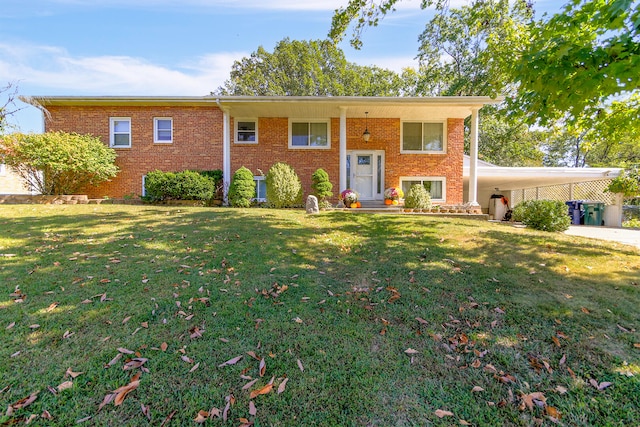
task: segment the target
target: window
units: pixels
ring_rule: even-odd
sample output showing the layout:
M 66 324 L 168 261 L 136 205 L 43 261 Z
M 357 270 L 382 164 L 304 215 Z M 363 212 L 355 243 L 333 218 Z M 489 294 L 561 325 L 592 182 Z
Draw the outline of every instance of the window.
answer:
M 257 120 L 253 119 L 238 119 L 235 123 L 236 130 L 235 137 L 235 142 L 237 143 L 258 144 L 257 125 Z
M 290 121 L 289 126 L 289 148 L 330 148 L 330 128 L 329 121 Z
M 131 118 L 110 118 L 110 146 L 116 148 L 131 148 Z
M 423 185 L 430 194 L 432 200 L 443 202 L 446 200 L 446 178 L 442 177 L 402 177 L 400 180 L 402 189 L 405 194 L 406 195 L 411 187 L 415 184 Z
M 172 118 L 154 118 L 154 143 L 173 143 L 173 129 Z
M 6 174 L 6 165 L 4 163 L 0 163 L 0 176 Z
M 264 176 L 254 176 L 254 181 L 256 185 L 256 196 L 254 200 L 258 202 L 266 202 L 266 181 Z
M 446 150 L 446 136 L 444 130 L 444 123 L 440 122 L 435 123 L 425 122 L 403 122 L 402 131 L 402 152 L 417 152 L 444 153 Z

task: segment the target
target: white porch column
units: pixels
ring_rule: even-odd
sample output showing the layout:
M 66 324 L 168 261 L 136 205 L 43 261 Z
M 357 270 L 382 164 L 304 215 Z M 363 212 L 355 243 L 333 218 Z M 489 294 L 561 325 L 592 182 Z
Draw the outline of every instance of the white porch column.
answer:
M 347 131 L 346 127 L 347 107 L 340 107 L 340 130 L 339 153 L 339 192 L 341 192 L 347 188 L 347 163 L 346 159 L 347 155 Z
M 230 114 L 228 109 L 224 107 L 223 112 L 223 196 L 223 203 L 228 206 L 228 192 L 230 184 L 232 172 L 231 171 L 231 156 L 230 149 L 231 145 L 230 140 Z
M 478 117 L 479 109 L 474 107 L 472 110 L 470 130 L 470 166 L 469 189 L 469 198 L 468 203 L 473 206 L 478 206 L 477 197 L 477 182 L 478 152 L 478 133 L 479 121 Z

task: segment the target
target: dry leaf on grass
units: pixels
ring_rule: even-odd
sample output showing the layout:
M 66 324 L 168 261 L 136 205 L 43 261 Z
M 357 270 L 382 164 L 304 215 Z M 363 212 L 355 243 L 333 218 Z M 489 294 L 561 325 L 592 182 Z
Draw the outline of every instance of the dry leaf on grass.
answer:
M 299 360 L 301 359 L 297 359 L 297 364 L 298 366 L 302 373 L 303 371 L 304 373 L 304 367 L 301 361 Z
M 257 413 L 257 409 L 253 401 L 251 400 L 249 403 L 249 413 L 251 416 L 255 416 Z
M 613 383 L 609 382 L 603 382 L 599 383 L 594 379 L 590 379 L 589 382 L 593 387 L 600 391 L 601 391 L 613 385 Z
M 57 386 L 58 393 L 64 390 L 69 389 L 73 387 L 73 382 L 71 381 L 66 381 Z
M 209 416 L 209 412 L 207 411 L 200 410 L 194 420 L 196 423 L 200 424 L 204 423 L 207 420 Z
M 286 387 L 287 381 L 288 383 L 289 378 L 285 378 L 280 384 L 277 390 L 277 394 L 280 394 L 284 392 Z
M 260 378 L 257 378 L 253 380 L 246 384 L 242 387 L 242 390 L 247 390 L 251 388 L 259 379 Z
M 74 372 L 70 369 L 72 368 L 68 368 L 65 373 L 65 378 L 68 377 L 70 377 L 74 379 L 80 375 L 84 373 L 85 372 Z
M 404 351 L 407 354 L 411 355 L 419 353 L 417 350 L 410 348 L 409 348 Z
M 521 397 L 521 402 L 518 409 L 522 410 L 527 409 L 532 410 L 535 406 L 542 407 L 546 406 L 546 398 L 543 393 L 539 392 L 533 392 L 535 393 L 526 394 Z
M 263 377 L 265 375 L 266 371 L 266 362 L 264 358 L 260 360 L 259 369 L 259 373 L 260 377 Z
M 472 392 L 481 392 L 485 390 L 483 388 L 478 386 L 474 386 L 472 390 Z
M 274 384 L 270 383 L 259 389 L 251 391 L 250 395 L 250 399 L 253 399 L 258 396 L 261 395 L 267 394 L 271 392 L 273 388 L 273 385 Z
M 442 418 L 448 416 L 453 416 L 454 414 L 452 412 L 444 410 L 439 409 L 434 412 L 437 417 Z
M 227 366 L 234 365 L 238 362 L 244 357 L 242 356 L 238 356 L 236 357 L 231 359 L 217 366 L 220 368 L 221 367 Z

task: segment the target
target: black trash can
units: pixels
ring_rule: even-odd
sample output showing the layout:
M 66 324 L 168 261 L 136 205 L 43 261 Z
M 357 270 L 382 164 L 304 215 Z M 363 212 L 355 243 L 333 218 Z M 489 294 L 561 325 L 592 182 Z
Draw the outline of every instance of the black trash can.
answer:
M 582 200 L 573 200 L 565 202 L 568 207 L 568 213 L 571 218 L 571 224 L 575 225 L 579 225 L 584 223 L 584 211 L 582 206 L 583 202 Z

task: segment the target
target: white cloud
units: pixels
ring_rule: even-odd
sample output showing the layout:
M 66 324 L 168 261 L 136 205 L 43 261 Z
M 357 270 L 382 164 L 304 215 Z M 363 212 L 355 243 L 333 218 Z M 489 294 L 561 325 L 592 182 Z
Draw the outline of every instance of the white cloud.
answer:
M 224 83 L 229 74 L 233 61 L 247 55 L 241 52 L 208 54 L 195 59 L 189 63 L 170 68 L 150 62 L 141 58 L 122 56 L 75 57 L 62 48 L 48 46 L 14 45 L 0 44 L 0 81 L 20 81 L 20 86 L 46 91 L 50 94 L 64 93 L 68 95 L 79 94 L 108 95 L 185 95 L 205 95 Z

